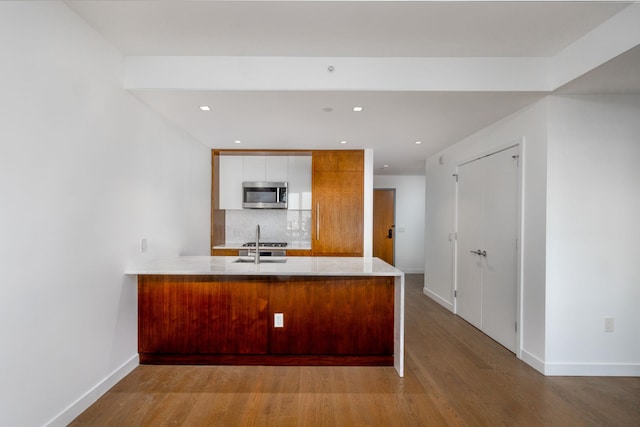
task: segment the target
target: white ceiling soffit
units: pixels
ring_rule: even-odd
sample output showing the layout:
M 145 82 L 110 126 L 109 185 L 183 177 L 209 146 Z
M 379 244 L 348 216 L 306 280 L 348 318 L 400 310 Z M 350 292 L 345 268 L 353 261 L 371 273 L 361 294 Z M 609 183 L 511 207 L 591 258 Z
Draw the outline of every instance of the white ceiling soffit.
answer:
M 208 146 L 219 148 L 296 148 L 373 148 L 377 174 L 423 174 L 425 158 L 536 100 L 617 56 L 640 44 L 640 4 L 612 2 L 480 2 L 260 1 L 256 2 L 232 1 L 70 1 L 66 3 L 126 56 L 124 86 L 162 115 Z M 366 107 L 361 114 L 350 110 L 356 104 Z M 212 111 L 204 113 L 197 107 L 210 104 Z M 242 140 L 240 147 L 232 141 Z M 391 166 L 382 171 L 383 163 Z
M 626 4 L 601 2 L 476 2 L 388 1 L 384 2 L 358 1 L 270 1 L 254 2 L 232 1 L 68 1 L 69 6 L 109 40 L 125 55 L 159 56 L 255 56 L 352 57 L 545 57 L 554 55 L 623 9 Z

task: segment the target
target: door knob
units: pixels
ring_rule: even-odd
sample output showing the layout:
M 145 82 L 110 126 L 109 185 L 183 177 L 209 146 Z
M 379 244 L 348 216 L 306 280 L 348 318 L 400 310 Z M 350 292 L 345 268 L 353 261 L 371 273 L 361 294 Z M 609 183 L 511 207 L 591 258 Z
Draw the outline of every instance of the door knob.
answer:
M 481 250 L 479 249 L 475 251 L 471 251 L 469 252 L 477 255 L 486 257 L 487 253 L 486 250 Z
M 394 229 L 390 228 L 388 230 L 387 238 L 392 239 L 393 237 L 393 230 Z

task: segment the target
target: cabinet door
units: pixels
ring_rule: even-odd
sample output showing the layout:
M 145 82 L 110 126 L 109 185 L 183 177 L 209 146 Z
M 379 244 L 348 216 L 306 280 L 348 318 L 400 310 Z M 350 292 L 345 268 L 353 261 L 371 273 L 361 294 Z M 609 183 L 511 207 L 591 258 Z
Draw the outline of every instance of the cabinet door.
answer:
M 266 156 L 247 155 L 243 157 L 243 181 L 253 181 L 260 182 L 266 180 Z
M 236 249 L 212 249 L 211 252 L 211 256 L 238 256 L 240 250 Z
M 243 156 L 220 156 L 219 165 L 220 172 L 219 175 L 219 209 L 223 210 L 230 209 L 242 209 L 242 193 L 243 171 Z
M 361 150 L 328 150 L 324 151 L 317 151 L 313 152 L 313 171 L 350 171 L 355 172 L 357 171 L 364 172 L 364 152 Z
M 339 152 L 321 152 L 317 155 L 314 151 L 313 166 L 312 249 L 315 256 L 363 256 L 364 190 L 364 174 L 360 167 L 364 162 L 364 152 L 350 152 L 343 154 Z M 329 170 L 331 166 L 340 170 Z
M 297 249 L 295 250 L 288 250 L 287 249 L 286 254 L 288 257 L 299 256 L 303 257 L 312 256 L 312 252 L 311 250 L 301 249 Z
M 338 277 L 330 279 L 326 277 L 291 277 L 278 281 L 272 281 L 270 287 L 269 317 L 271 322 L 275 313 L 283 313 L 283 327 L 279 328 L 270 327 L 270 353 L 284 355 L 393 355 L 394 347 L 394 293 L 393 278 L 385 277 Z
M 275 182 L 286 182 L 289 180 L 288 175 L 288 156 L 267 156 L 265 161 L 266 165 L 266 175 L 265 177 L 266 181 Z
M 311 210 L 312 204 L 312 156 L 290 156 L 288 159 L 288 170 L 289 174 L 288 181 L 288 206 L 289 210 Z
M 140 276 L 138 287 L 138 352 L 143 353 L 192 354 L 266 354 L 268 350 L 267 335 L 268 320 L 267 313 L 268 284 L 260 278 L 233 279 L 222 277 L 212 280 L 211 276 Z
M 287 156 L 274 156 L 252 155 L 244 156 L 243 166 L 244 170 L 243 177 L 244 181 L 255 181 L 260 182 L 264 181 L 287 182 L 288 178 L 288 167 Z

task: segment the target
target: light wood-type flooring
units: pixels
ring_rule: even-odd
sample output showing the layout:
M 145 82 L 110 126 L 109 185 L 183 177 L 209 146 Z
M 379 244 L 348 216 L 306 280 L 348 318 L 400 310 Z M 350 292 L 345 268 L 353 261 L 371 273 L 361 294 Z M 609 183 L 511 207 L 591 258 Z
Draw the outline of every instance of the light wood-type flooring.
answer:
M 408 426 L 640 426 L 640 378 L 586 377 L 545 377 L 518 359 L 512 353 L 422 294 L 422 275 L 408 275 L 406 294 L 406 344 L 405 377 L 400 379 L 392 367 L 282 367 L 260 366 L 139 366 L 74 421 L 72 426 Z

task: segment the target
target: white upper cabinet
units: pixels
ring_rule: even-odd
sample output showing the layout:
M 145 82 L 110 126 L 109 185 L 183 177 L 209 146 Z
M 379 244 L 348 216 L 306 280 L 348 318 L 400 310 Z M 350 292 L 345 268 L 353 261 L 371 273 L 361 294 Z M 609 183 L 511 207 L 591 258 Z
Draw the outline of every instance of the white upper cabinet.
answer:
M 255 181 L 288 182 L 288 210 L 311 210 L 311 193 L 312 159 L 311 155 L 279 156 L 233 155 L 221 155 L 219 166 L 219 185 L 220 209 L 242 209 L 242 182 L 247 181 Z
M 286 182 L 289 180 L 288 169 L 288 156 L 266 156 L 266 175 L 265 180 L 269 182 Z
M 266 180 L 266 156 L 260 156 L 248 155 L 243 157 L 244 161 L 244 169 L 243 173 L 244 181 L 249 181 L 258 182 Z
M 263 156 L 249 155 L 244 157 L 243 168 L 244 168 L 243 175 L 244 181 L 255 181 L 259 182 L 263 181 L 272 182 L 287 182 L 288 178 L 288 156 Z
M 312 203 L 312 156 L 288 156 L 288 210 L 310 210 Z
M 244 156 L 220 156 L 219 167 L 219 208 L 228 210 L 233 209 L 242 209 L 242 193 L 243 171 L 243 162 Z

